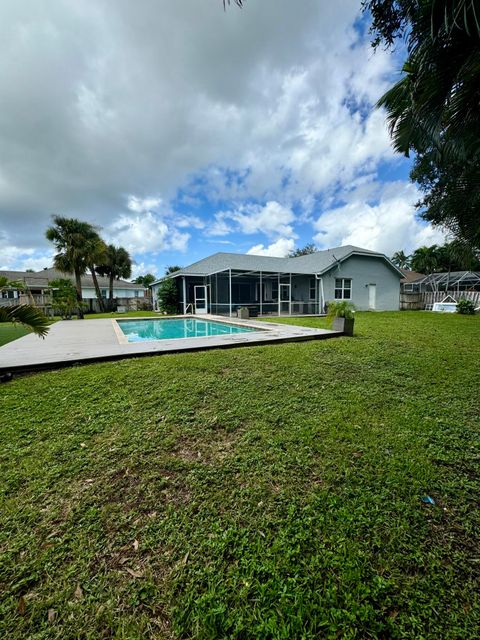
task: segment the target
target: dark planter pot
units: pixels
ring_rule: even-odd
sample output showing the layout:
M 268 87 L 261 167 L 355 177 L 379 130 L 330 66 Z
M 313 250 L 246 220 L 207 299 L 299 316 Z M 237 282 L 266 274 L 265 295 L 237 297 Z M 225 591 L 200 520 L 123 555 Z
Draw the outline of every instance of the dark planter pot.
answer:
M 333 330 L 340 332 L 347 336 L 353 336 L 354 324 L 355 318 L 334 317 L 333 322 Z

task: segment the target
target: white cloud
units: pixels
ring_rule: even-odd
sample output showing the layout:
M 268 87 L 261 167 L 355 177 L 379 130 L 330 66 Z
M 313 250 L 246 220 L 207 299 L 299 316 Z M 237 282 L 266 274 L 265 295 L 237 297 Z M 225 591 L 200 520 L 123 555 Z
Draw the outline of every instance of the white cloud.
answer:
M 146 275 L 148 273 L 158 276 L 159 272 L 158 265 L 153 263 L 137 262 L 132 265 L 132 272 L 131 279 L 133 280 L 140 276 Z
M 202 229 L 205 227 L 205 223 L 202 219 L 197 216 L 193 215 L 187 215 L 177 214 L 172 211 L 171 216 L 176 227 L 181 228 L 189 228 Z
M 265 206 L 249 205 L 242 207 L 231 213 L 229 217 L 237 223 L 241 231 L 246 234 L 250 234 L 262 232 L 269 236 L 282 236 L 294 234 L 292 224 L 296 218 L 291 208 L 282 205 L 275 201 L 268 201 Z
M 157 253 L 164 250 L 174 250 L 182 252 L 186 251 L 190 234 L 183 233 L 174 227 L 169 226 L 155 213 L 149 211 L 140 215 L 132 216 L 123 213 L 106 229 L 104 233 L 112 243 L 123 246 L 131 253 L 143 254 L 148 252 Z
M 11 245 L 4 244 L 0 249 L 0 270 L 8 270 L 25 271 L 30 268 L 36 271 L 52 266 L 54 250 L 42 251 L 38 251 L 34 248 L 21 248 Z
M 205 231 L 205 235 L 210 236 L 224 236 L 229 234 L 233 232 L 234 230 L 233 226 L 228 222 L 228 218 L 230 217 L 228 212 L 219 212 L 214 215 L 214 219 Z
M 163 203 L 161 198 L 146 197 L 148 198 L 140 198 L 131 194 L 128 199 L 127 205 L 128 209 L 134 212 L 139 213 L 148 212 L 156 209 Z
M 241 203 L 254 201 L 292 203 L 320 191 L 329 193 L 392 154 L 381 114 L 368 108 L 380 96 L 394 63 L 382 50 L 375 55 L 352 27 L 360 12 L 359 0 L 326 3 L 315 0 L 265 0 L 223 12 L 221 0 L 203 3 L 200 12 L 197 0 L 163 3 L 114 0 L 75 3 L 51 0 L 47 10 L 36 0 L 4 0 L 0 5 L 0 35 L 3 45 L 0 70 L 2 96 L 0 184 L 0 225 L 11 234 L 14 246 L 46 245 L 41 233 L 52 211 L 72 214 L 109 228 L 112 219 L 124 210 L 124 194 L 148 194 L 130 198 L 127 209 L 140 215 L 163 207 L 159 192 L 168 203 L 182 186 L 183 200 L 199 206 L 199 195 Z M 271 230 L 265 217 L 267 234 L 290 236 L 293 219 Z M 237 223 L 248 234 L 254 222 L 250 211 L 243 210 Z M 136 244 L 149 244 L 137 238 Z
M 291 208 L 274 201 L 268 201 L 264 206 L 251 204 L 241 205 L 231 211 L 224 211 L 216 213 L 213 222 L 205 234 L 211 236 L 224 236 L 236 231 L 248 235 L 262 233 L 269 237 L 284 236 L 296 236 L 293 226 L 295 215 Z
M 267 246 L 260 244 L 254 246 L 247 251 L 247 254 L 274 257 L 286 257 L 291 250 L 292 252 L 295 243 L 293 239 L 281 238 Z
M 396 186 L 398 197 L 384 192 L 376 203 L 372 198 L 379 162 L 391 162 L 393 155 L 382 112 L 371 108 L 391 81 L 398 62 L 384 51 L 373 51 L 352 26 L 361 12 L 359 0 L 336 2 L 273 0 L 246 3 L 245 8 L 222 11 L 221 0 L 202 3 L 201 12 L 197 0 L 159 3 L 112 0 L 73 3 L 62 0 L 49 0 L 48 11 L 36 0 L 4 0 L 0 5 L 0 37 L 3 44 L 0 71 L 2 106 L 0 122 L 0 231 L 8 234 L 9 255 L 2 264 L 24 264 L 26 259 L 42 261 L 48 246 L 43 234 L 52 212 L 74 215 L 103 226 L 106 239 L 125 246 L 144 263 L 148 252 L 186 251 L 194 230 L 202 230 L 202 237 L 239 239 L 232 234 L 260 235 L 251 251 L 282 253 L 292 248 L 301 224 L 310 223 L 319 209 L 328 210 L 316 224 L 317 242 L 337 245 L 343 240 L 377 248 L 396 243 L 408 246 L 440 237 L 415 219 L 408 186 Z M 332 210 L 339 192 L 345 194 L 342 206 Z M 217 212 L 210 221 L 204 218 L 214 205 Z M 181 214 L 172 209 L 172 202 L 178 203 Z M 388 215 L 388 206 L 395 206 L 395 215 Z
M 371 185 L 368 199 L 362 199 L 363 192 L 350 194 L 348 202 L 342 206 L 328 210 L 315 221 L 314 227 L 317 231 L 314 239 L 320 249 L 347 244 L 351 244 L 372 250 L 376 250 L 391 255 L 398 250 L 410 252 L 420 245 L 442 244 L 445 239 L 445 233 L 426 224 L 418 219 L 414 205 L 419 198 L 419 193 L 413 185 L 401 182 L 388 184 L 379 190 L 376 186 L 376 201 L 372 201 L 372 191 L 376 185 Z

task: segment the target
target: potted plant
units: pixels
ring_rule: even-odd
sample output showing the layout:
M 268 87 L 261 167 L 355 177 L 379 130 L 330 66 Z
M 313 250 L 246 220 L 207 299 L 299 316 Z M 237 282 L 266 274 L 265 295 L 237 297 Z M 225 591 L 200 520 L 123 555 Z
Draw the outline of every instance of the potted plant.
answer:
M 353 304 L 347 301 L 334 301 L 329 303 L 328 304 L 328 309 L 327 316 L 332 322 L 332 329 L 348 336 L 353 336 L 355 308 Z

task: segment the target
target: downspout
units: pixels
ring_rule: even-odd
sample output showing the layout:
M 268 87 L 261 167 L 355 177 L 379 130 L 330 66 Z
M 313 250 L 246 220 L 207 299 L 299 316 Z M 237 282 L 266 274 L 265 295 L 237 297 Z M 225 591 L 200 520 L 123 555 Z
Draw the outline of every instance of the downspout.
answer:
M 260 282 L 259 290 L 260 304 L 260 316 L 262 316 L 263 308 L 262 310 L 263 291 L 262 272 L 262 271 L 259 272 Z
M 183 303 L 183 314 L 186 315 L 186 309 L 187 305 L 186 296 L 186 280 L 185 276 L 182 276 L 182 283 Z
M 317 272 L 315 275 L 316 280 L 318 280 L 320 284 L 320 294 L 319 307 L 318 311 L 320 316 L 320 313 L 323 313 L 325 303 L 324 296 L 324 292 L 323 279 Z
M 292 286 L 292 275 L 290 272 L 289 277 L 289 314 L 291 317 L 292 303 L 292 294 L 291 290 Z

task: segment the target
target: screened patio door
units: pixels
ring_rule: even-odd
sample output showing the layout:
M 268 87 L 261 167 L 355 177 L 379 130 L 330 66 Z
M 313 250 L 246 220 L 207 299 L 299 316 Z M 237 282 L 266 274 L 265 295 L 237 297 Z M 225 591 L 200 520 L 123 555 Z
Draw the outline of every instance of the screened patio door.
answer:
M 279 315 L 291 315 L 291 294 L 290 296 L 291 289 L 291 285 L 284 283 L 280 283 L 279 296 Z
M 201 315 L 208 313 L 208 290 L 206 285 L 194 285 L 194 298 L 195 314 Z

